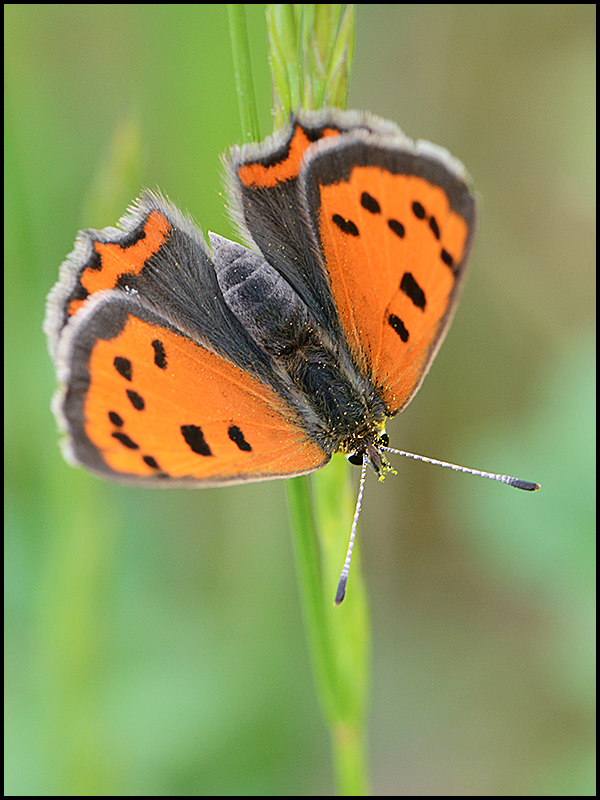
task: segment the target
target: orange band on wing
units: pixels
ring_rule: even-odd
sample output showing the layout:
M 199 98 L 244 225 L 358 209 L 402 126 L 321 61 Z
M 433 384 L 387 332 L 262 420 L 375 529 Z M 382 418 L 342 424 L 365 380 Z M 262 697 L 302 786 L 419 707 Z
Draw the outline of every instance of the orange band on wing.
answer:
M 296 125 L 294 133 L 289 145 L 287 156 L 279 162 L 266 166 L 257 162 L 241 166 L 238 170 L 238 176 L 242 184 L 247 186 L 271 188 L 280 183 L 297 177 L 302 159 L 307 148 L 313 143 L 308 137 L 300 125 Z M 322 133 L 323 137 L 338 135 L 339 131 L 332 128 L 325 128 Z
M 84 269 L 80 277 L 80 282 L 90 295 L 102 290 L 115 288 L 120 277 L 128 274 L 139 275 L 149 257 L 157 253 L 168 237 L 171 227 L 166 217 L 158 211 L 154 210 L 148 216 L 134 243 L 126 246 L 120 243 L 104 243 L 97 241 L 93 242 L 95 254 L 91 260 L 90 266 Z M 69 303 L 69 315 L 75 314 L 85 300 L 75 299 Z

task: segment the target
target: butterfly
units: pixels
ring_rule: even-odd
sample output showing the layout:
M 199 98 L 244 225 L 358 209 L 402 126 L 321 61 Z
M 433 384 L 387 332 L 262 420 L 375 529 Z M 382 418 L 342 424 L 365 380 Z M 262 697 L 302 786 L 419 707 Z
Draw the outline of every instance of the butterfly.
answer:
M 475 232 L 475 200 L 465 168 L 442 147 L 409 140 L 395 124 L 365 113 L 325 109 L 319 112 L 299 111 L 284 128 L 261 143 L 232 148 L 225 162 L 231 212 L 248 247 L 209 233 L 210 248 L 197 227 L 173 205 L 157 193 L 144 192 L 116 227 L 81 232 L 48 299 L 45 327 L 60 386 L 52 407 L 66 437 L 62 445 L 66 459 L 106 478 L 144 486 L 209 486 L 303 475 L 324 466 L 337 451 L 363 466 L 357 510 L 336 603 L 343 598 L 367 464 L 381 477 L 390 469 L 384 453 L 389 450 L 385 422 L 406 407 L 421 385 L 454 315 Z M 521 489 L 534 490 L 538 484 L 490 474 Z

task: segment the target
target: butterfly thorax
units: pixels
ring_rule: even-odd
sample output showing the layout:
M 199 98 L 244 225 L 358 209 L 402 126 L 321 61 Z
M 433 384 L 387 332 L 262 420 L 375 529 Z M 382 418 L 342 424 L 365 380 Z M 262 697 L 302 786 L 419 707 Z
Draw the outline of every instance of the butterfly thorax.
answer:
M 283 362 L 293 383 L 304 396 L 310 398 L 310 405 L 316 416 L 314 434 L 327 452 L 353 453 L 365 450 L 369 443 L 378 439 L 383 430 L 386 416 L 383 403 L 372 386 L 358 374 L 343 367 L 336 355 L 320 345 L 318 351 L 310 341 Z

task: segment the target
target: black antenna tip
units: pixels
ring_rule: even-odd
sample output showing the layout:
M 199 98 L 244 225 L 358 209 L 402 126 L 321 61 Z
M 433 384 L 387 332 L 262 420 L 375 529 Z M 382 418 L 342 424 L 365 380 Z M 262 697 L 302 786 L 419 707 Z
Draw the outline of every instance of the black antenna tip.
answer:
M 507 485 L 513 486 L 516 488 L 527 491 L 536 491 L 540 489 L 540 484 L 519 479 L 515 478 L 511 478 Z
M 344 599 L 346 591 L 347 576 L 342 576 L 338 584 L 335 600 L 335 606 L 339 605 Z

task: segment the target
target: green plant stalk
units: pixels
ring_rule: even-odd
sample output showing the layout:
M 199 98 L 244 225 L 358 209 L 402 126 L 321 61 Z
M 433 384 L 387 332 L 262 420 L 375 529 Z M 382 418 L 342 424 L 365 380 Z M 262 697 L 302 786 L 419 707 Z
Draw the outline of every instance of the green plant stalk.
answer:
M 269 45 L 269 60 L 273 81 L 273 106 L 276 127 L 281 127 L 287 120 L 288 110 L 300 107 L 303 103 L 302 84 L 302 66 L 299 59 L 298 36 L 298 31 L 295 7 L 291 4 L 266 4 L 266 16 Z
M 353 59 L 355 35 L 355 21 L 354 4 L 348 4 L 344 9 L 340 19 L 337 37 L 329 58 L 327 75 L 325 83 L 325 93 L 322 101 L 326 104 L 346 108 L 351 68 Z
M 242 134 L 244 142 L 258 141 L 260 136 L 257 107 L 254 90 L 244 10 L 243 4 L 227 4 L 227 7 L 237 94 L 238 98 Z
M 318 696 L 331 737 L 336 784 L 339 795 L 362 796 L 369 794 L 366 722 L 370 685 L 370 634 L 366 592 L 360 569 L 360 545 L 356 546 L 346 600 L 337 608 L 333 603 L 338 579 L 345 555 L 356 496 L 350 477 L 350 466 L 343 456 L 334 456 L 330 464 L 310 478 L 300 477 L 287 481 L 289 503 L 301 601 Z M 269 4 L 266 10 L 276 127 L 285 123 L 290 113 L 302 106 L 317 108 L 328 102 L 345 107 L 354 37 L 354 6 Z M 250 79 L 250 64 L 234 56 L 237 86 L 245 86 Z M 238 91 L 242 123 L 258 113 L 245 108 L 250 94 Z M 238 46 L 243 27 L 236 16 L 237 32 L 231 36 L 234 47 Z M 230 24 L 239 6 L 229 6 Z M 248 76 L 237 76 L 237 69 L 248 69 Z M 248 52 L 247 41 L 242 48 Z

